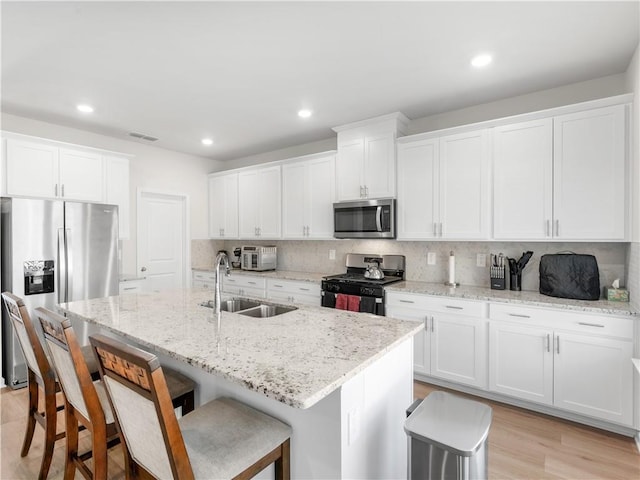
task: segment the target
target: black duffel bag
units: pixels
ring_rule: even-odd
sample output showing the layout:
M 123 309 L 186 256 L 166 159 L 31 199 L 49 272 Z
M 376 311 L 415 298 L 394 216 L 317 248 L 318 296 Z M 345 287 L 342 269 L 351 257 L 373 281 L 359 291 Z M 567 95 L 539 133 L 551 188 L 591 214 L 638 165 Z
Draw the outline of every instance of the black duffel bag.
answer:
M 539 277 L 540 282 L 539 293 L 554 297 L 583 300 L 598 300 L 600 296 L 599 270 L 596 259 L 593 255 L 583 254 L 576 254 L 572 252 L 554 254 L 546 254 L 541 257 L 539 268 Z

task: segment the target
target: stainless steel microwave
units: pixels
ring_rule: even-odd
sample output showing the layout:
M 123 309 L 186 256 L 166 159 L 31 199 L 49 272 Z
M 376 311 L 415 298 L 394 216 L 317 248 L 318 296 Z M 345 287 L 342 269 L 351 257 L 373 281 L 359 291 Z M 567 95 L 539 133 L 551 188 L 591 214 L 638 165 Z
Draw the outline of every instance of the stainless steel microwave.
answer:
M 334 238 L 395 238 L 396 233 L 395 216 L 395 199 L 373 199 L 348 202 L 333 203 L 334 215 Z

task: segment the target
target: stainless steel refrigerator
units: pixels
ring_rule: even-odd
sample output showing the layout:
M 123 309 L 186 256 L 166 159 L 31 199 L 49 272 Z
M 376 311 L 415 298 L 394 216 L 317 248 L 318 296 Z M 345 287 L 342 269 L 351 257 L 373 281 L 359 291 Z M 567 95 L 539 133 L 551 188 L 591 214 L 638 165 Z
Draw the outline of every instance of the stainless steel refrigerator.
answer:
M 56 304 L 84 299 L 104 297 L 118 294 L 118 210 L 116 205 L 93 204 L 64 201 L 18 198 L 1 198 L 0 203 L 0 226 L 1 232 L 0 278 L 2 291 L 10 291 L 23 299 L 34 320 L 35 316 L 33 312 L 36 307 L 54 308 Z M 2 369 L 5 383 L 12 388 L 26 386 L 27 377 L 25 361 L 3 305 L 2 312 Z M 86 332 L 77 332 L 80 337 L 86 336 Z

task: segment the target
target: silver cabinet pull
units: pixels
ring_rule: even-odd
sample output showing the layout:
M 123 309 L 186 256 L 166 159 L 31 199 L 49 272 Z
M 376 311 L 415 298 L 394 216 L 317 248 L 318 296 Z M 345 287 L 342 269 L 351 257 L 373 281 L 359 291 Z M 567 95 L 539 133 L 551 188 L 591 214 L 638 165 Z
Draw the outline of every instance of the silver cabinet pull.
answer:
M 432 315 L 431 320 L 431 330 L 432 334 L 434 331 L 434 327 L 435 319 Z
M 550 334 L 547 334 L 546 337 L 546 351 L 549 352 L 550 352 L 550 345 L 551 341 L 550 338 Z
M 604 328 L 605 326 L 601 324 L 590 323 L 584 322 L 578 322 L 578 325 L 593 327 Z
M 251 285 L 256 285 L 256 282 L 250 281 L 246 282 Z
M 299 290 L 303 291 L 307 291 L 311 290 L 309 288 L 299 287 Z
M 560 354 L 560 347 L 559 336 L 556 336 L 556 340 L 555 338 L 556 344 L 556 350 L 557 354 Z
M 273 287 L 281 288 L 283 287 L 282 285 L 274 284 Z
M 409 300 L 399 299 L 399 302 L 403 303 L 407 303 L 412 304 L 416 302 Z
M 54 187 L 54 196 L 57 197 L 58 195 L 58 184 L 56 183 Z
M 64 197 L 65 197 L 65 187 L 63 183 L 61 186 L 61 196 Z
M 439 236 L 442 237 L 443 235 L 443 224 L 441 223 L 439 223 Z
M 547 219 L 545 223 L 546 223 L 546 227 L 545 230 L 546 232 L 545 234 L 548 238 L 550 235 L 550 220 Z
M 436 237 L 437 235 L 437 223 L 435 222 L 433 222 L 433 236 Z
M 364 196 L 363 191 L 363 186 L 358 187 L 360 188 L 360 198 L 362 198 Z
M 127 287 L 123 288 L 123 290 L 134 290 L 137 288 L 135 287 Z
M 555 236 L 559 236 L 559 221 L 557 218 L 555 221 Z
M 532 318 L 528 315 L 522 314 L 510 313 L 508 315 L 513 317 L 526 318 Z
M 448 309 L 463 310 L 464 308 L 464 307 L 448 305 L 447 305 L 444 307 Z
M 369 195 L 368 190 L 368 186 L 365 186 L 365 196 L 367 199 Z
M 425 331 L 429 332 L 429 316 L 425 316 L 424 323 L 424 327 Z

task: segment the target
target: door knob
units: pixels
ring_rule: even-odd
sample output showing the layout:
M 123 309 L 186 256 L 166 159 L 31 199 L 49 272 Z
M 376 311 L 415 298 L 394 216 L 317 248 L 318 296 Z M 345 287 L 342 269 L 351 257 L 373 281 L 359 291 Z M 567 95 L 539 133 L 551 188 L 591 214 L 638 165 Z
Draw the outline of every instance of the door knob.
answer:
M 146 267 L 142 266 L 144 267 L 141 267 L 141 272 L 145 272 L 147 270 Z

